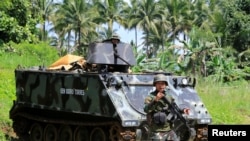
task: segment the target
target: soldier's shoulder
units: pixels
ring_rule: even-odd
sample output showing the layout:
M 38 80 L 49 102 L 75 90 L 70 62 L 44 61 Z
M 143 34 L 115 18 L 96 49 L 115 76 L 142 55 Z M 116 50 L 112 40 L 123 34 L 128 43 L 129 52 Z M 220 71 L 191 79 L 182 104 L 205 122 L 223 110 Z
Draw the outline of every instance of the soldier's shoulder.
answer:
M 156 96 L 152 93 L 152 92 L 148 94 L 150 95 L 147 95 L 145 99 L 148 99 L 149 100 L 154 98 Z

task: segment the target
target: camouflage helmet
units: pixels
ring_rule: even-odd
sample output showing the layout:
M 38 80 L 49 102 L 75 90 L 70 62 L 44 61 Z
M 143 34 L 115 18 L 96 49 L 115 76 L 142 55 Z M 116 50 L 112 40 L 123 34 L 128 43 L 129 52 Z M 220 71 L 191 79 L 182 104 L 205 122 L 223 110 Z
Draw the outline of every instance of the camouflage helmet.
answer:
M 116 39 L 120 41 L 120 36 L 118 34 L 114 33 L 111 38 L 112 39 Z
M 163 74 L 157 74 L 154 78 L 153 82 L 153 86 L 155 86 L 155 83 L 161 81 L 165 82 L 166 84 L 167 85 L 168 85 L 166 76 Z

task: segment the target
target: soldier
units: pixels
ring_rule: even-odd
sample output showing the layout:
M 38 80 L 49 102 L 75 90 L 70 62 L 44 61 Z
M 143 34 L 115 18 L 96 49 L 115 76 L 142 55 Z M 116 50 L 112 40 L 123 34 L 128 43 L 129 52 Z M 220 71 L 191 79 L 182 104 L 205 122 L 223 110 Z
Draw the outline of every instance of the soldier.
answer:
M 111 38 L 101 41 L 104 42 L 109 42 L 110 44 L 110 41 L 113 45 L 114 46 L 118 46 L 116 45 L 122 41 L 120 41 L 120 37 L 117 33 L 113 33 L 115 34 L 112 34 Z
M 123 43 L 120 41 L 120 37 L 117 33 L 113 33 L 111 38 L 103 41 L 104 42 L 109 42 L 110 44 L 110 41 L 113 45 L 114 55 L 115 53 L 114 58 L 115 63 L 114 61 L 114 63 L 115 65 L 108 65 L 107 68 L 106 68 L 108 72 L 122 72 L 129 73 L 131 72 L 129 64 L 125 65 L 116 65 L 117 61 L 118 59 L 122 59 L 124 58 L 120 58 L 116 55 L 118 55 L 118 48 L 117 48 L 119 43 Z M 102 67 L 101 69 L 106 67 L 107 66 L 102 65 L 101 67 Z M 126 63 L 128 61 L 124 60 L 122 60 Z
M 113 34 L 111 38 L 111 41 L 113 45 L 116 45 L 120 42 L 120 38 L 118 34 Z
M 154 77 L 153 84 L 156 87 L 155 91 L 151 92 L 150 95 L 145 98 L 145 103 L 144 110 L 147 114 L 147 119 L 152 134 L 151 138 L 152 140 L 165 141 L 179 141 L 179 139 L 176 134 L 172 129 L 173 128 L 173 124 L 169 118 L 169 114 L 168 111 L 169 105 L 161 98 L 165 97 L 170 102 L 174 102 L 174 101 L 173 97 L 167 94 L 165 90 L 168 85 L 168 83 L 165 75 L 161 74 L 158 74 Z M 186 114 L 189 114 L 189 110 L 190 109 L 186 108 L 181 109 L 183 110 L 182 112 Z

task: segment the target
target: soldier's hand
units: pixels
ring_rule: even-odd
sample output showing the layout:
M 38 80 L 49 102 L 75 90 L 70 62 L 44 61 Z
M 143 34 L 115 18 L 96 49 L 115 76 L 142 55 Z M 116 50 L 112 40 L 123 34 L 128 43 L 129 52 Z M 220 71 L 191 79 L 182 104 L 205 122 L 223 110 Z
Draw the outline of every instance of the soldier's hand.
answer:
M 183 113 L 189 115 L 190 111 L 190 109 L 188 108 L 184 108 L 183 111 Z
M 158 92 L 155 98 L 155 102 L 156 101 L 160 100 L 163 96 L 165 96 L 162 92 Z

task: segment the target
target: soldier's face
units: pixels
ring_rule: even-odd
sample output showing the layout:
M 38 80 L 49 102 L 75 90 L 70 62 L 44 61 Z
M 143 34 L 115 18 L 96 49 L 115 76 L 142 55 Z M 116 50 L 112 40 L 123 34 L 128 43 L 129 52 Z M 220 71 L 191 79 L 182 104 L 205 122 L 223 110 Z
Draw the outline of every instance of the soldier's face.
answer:
M 166 83 L 164 81 L 160 81 L 155 83 L 156 90 L 160 92 L 164 91 L 166 87 Z
M 119 40 L 116 39 L 112 39 L 112 43 L 114 44 L 118 44 Z

